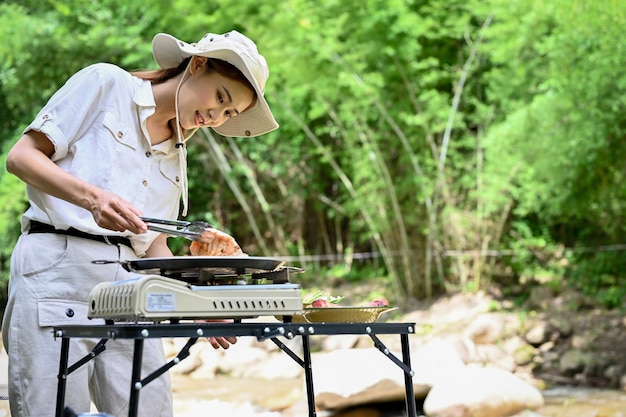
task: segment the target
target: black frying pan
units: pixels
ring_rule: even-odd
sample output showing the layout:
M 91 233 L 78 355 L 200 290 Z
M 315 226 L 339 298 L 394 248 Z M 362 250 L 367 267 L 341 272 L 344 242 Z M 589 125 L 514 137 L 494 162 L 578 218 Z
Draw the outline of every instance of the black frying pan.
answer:
M 119 261 L 99 260 L 93 261 L 94 264 L 100 264 L 119 263 L 126 271 L 148 274 L 155 274 L 182 279 L 188 281 L 196 281 L 200 275 L 208 275 L 213 278 L 238 276 L 252 274 L 263 274 L 279 270 L 284 265 L 284 261 L 271 258 L 259 257 L 231 257 L 217 256 L 213 257 L 197 256 L 180 256 L 176 257 L 142 258 L 134 260 Z

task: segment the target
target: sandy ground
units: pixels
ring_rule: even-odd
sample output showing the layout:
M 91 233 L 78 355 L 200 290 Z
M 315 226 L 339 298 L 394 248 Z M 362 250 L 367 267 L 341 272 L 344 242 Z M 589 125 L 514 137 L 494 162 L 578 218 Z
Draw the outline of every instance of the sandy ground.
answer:
M 232 417 L 286 417 L 283 413 L 266 411 L 269 409 L 284 406 L 276 403 L 277 399 L 282 399 L 290 404 L 304 396 L 303 387 L 298 383 L 291 380 L 271 381 L 242 381 L 225 378 L 218 380 L 199 380 L 181 376 L 173 376 L 174 407 L 175 417 L 196 417 L 200 415 L 220 415 Z M 7 394 L 7 356 L 4 350 L 0 348 L 0 417 L 10 417 L 9 402 L 5 399 Z M 264 406 L 256 406 L 252 404 L 261 404 Z M 267 401 L 274 401 L 273 405 Z M 306 411 L 302 415 L 306 415 Z
M 216 379 L 196 379 L 186 376 L 173 374 L 172 379 L 175 417 L 196 417 L 202 415 L 219 415 L 231 417 L 291 417 L 307 415 L 307 408 L 304 381 L 287 379 L 279 380 L 242 380 L 223 377 Z M 8 356 L 0 343 L 0 417 L 10 417 L 9 402 L 6 400 L 8 376 Z M 291 410 L 284 413 L 268 411 L 287 408 Z M 140 395 L 140 405 L 142 399 Z
M 202 415 L 220 415 L 232 417 L 290 417 L 294 415 L 307 415 L 303 386 L 298 381 L 288 380 L 266 381 L 239 380 L 226 378 L 215 380 L 199 380 L 188 377 L 173 376 L 174 398 L 174 416 L 179 417 L 196 417 Z M 0 396 L 6 396 L 6 355 L 0 354 L 0 387 Z M 8 401 L 3 399 L 0 402 L 0 417 L 9 417 L 10 413 Z M 283 408 L 296 402 L 296 407 L 290 407 L 290 411 L 285 413 L 268 411 L 270 409 Z M 283 400 L 283 404 L 276 402 Z

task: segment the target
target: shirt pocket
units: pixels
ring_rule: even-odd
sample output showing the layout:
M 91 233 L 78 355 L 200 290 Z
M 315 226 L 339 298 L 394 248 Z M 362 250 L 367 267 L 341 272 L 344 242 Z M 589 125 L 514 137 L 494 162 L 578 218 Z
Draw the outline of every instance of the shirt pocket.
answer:
M 181 187 L 181 174 L 179 158 L 177 154 L 173 154 L 163 158 L 159 162 L 159 169 L 163 177 L 164 177 L 172 184 L 179 188 Z
M 120 144 L 127 146 L 132 149 L 136 149 L 136 140 L 134 136 L 130 127 L 124 123 L 113 113 L 109 112 L 105 112 L 103 120 L 103 125 L 112 135 L 116 141 Z

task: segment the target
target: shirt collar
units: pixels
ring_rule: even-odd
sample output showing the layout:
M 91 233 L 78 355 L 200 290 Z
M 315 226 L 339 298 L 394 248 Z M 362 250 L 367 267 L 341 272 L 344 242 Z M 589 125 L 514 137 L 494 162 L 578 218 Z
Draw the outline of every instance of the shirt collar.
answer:
M 151 107 L 154 109 L 156 106 L 152 89 L 152 85 L 150 81 L 134 77 L 135 89 L 134 93 L 133 100 L 138 106 L 143 107 Z
M 133 102 L 137 105 L 138 111 L 138 115 L 141 126 L 145 129 L 146 122 L 147 118 L 154 114 L 156 106 L 151 82 L 134 76 L 135 89 L 134 90 Z M 159 144 L 151 146 L 152 148 L 165 154 L 171 153 L 174 149 L 174 140 L 168 140 Z M 147 133 L 145 136 L 147 141 Z

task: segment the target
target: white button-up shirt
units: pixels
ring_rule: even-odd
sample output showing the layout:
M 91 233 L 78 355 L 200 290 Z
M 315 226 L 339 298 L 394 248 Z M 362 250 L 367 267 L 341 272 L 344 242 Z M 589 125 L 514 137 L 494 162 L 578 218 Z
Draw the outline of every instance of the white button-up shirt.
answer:
M 175 147 L 172 139 L 155 146 L 151 146 L 145 120 L 155 112 L 155 102 L 150 82 L 133 76 L 125 70 L 110 64 L 96 64 L 85 68 L 71 77 L 65 85 L 56 92 L 25 131 L 34 130 L 44 133 L 54 145 L 55 151 L 51 158 L 58 166 L 80 179 L 114 193 L 129 201 L 148 217 L 174 219 L 178 216 L 182 179 L 178 152 L 185 149 Z M 90 212 L 68 202 L 51 196 L 31 186 L 26 187 L 31 207 L 22 216 L 22 231 L 26 230 L 31 219 L 52 225 L 59 229 L 75 228 L 85 232 L 100 235 L 116 235 L 129 237 L 138 256 L 142 256 L 158 234 L 152 231 L 138 236 L 130 232 L 120 233 L 98 227 Z

